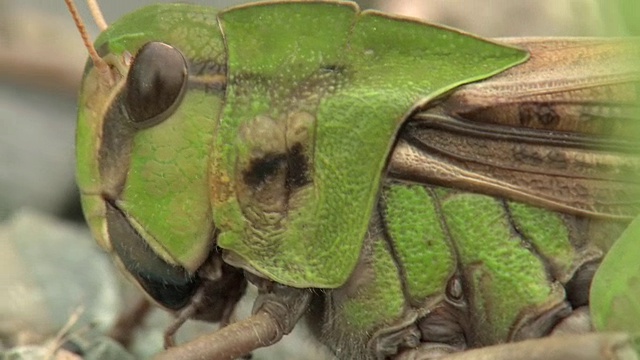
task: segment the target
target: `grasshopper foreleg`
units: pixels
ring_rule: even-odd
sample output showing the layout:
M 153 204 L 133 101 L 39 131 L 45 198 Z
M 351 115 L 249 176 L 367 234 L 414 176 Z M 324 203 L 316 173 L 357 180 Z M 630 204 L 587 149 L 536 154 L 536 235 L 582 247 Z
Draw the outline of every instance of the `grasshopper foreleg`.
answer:
M 268 292 L 261 292 L 255 303 L 253 315 L 248 318 L 229 325 L 213 333 L 202 336 L 186 344 L 171 348 L 155 357 L 156 360 L 170 359 L 175 360 L 207 359 L 216 360 L 232 360 L 249 353 L 258 348 L 268 346 L 277 342 L 285 335 L 291 332 L 298 321 L 307 309 L 312 293 L 304 289 L 296 289 L 273 283 Z

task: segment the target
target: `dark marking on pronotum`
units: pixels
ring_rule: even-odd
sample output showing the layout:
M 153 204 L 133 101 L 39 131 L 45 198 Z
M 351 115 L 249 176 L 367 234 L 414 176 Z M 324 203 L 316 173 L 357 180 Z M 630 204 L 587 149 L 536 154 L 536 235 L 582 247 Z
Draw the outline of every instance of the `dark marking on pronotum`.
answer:
M 309 164 L 308 159 L 305 154 L 303 146 L 299 143 L 296 143 L 289 151 L 287 159 L 287 171 L 285 183 L 285 188 L 289 190 L 294 190 L 302 187 L 312 182 L 309 172 Z
M 259 188 L 269 181 L 269 178 L 272 177 L 286 165 L 286 154 L 280 153 L 282 154 L 267 154 L 260 158 L 252 160 L 247 171 L 244 172 L 243 177 L 246 184 L 255 189 Z
M 303 147 L 300 143 L 296 143 L 291 147 L 287 153 L 276 153 L 268 154 L 260 158 L 252 160 L 247 170 L 243 174 L 244 182 L 249 186 L 255 189 L 258 189 L 269 182 L 269 178 L 273 177 L 280 171 L 286 170 L 284 188 L 289 191 L 293 191 L 312 182 L 309 172 L 309 162 Z

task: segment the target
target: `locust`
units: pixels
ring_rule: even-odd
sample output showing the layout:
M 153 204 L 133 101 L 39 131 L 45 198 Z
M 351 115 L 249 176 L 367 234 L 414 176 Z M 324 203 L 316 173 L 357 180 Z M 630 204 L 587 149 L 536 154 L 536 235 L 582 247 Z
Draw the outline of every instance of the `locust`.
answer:
M 453 29 L 374 11 L 360 11 L 354 3 L 338 1 L 267 1 L 218 11 L 208 7 L 183 4 L 156 5 L 138 10 L 107 26 L 92 46 L 78 16 L 74 15 L 90 52 L 79 98 L 77 138 L 77 180 L 85 216 L 96 240 L 155 303 L 178 316 L 166 334 L 168 348 L 157 359 L 233 359 L 279 341 L 304 317 L 316 336 L 340 359 L 591 359 L 636 358 L 634 328 L 617 326 L 622 303 L 628 317 L 637 315 L 637 272 L 620 277 L 613 269 L 595 276 L 603 259 L 616 265 L 606 254 L 620 243 L 619 255 L 638 249 L 639 178 L 638 93 L 640 47 L 636 39 L 560 38 L 485 39 Z M 221 330 L 175 347 L 171 336 L 189 318 L 222 322 Z M 250 318 L 233 322 L 230 314 L 250 283 L 259 290 Z M 589 297 L 593 276 L 609 281 L 613 274 L 625 281 L 612 293 L 603 285 Z

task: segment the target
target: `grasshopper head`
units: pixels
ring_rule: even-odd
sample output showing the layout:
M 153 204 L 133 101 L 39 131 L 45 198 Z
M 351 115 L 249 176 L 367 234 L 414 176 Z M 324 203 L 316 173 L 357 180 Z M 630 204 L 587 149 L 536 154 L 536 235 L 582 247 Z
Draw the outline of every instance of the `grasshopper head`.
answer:
M 196 272 L 215 250 L 215 236 L 208 193 L 207 170 L 213 123 L 218 117 L 226 84 L 224 47 L 216 22 L 216 12 L 210 8 L 177 4 L 152 6 L 130 14 L 110 26 L 97 40 L 95 46 L 101 59 L 106 65 L 100 70 L 95 61 L 89 61 L 85 71 L 80 98 L 77 134 L 77 180 L 81 193 L 83 208 L 92 231 L 101 246 L 109 251 L 143 289 L 163 306 L 175 310 L 184 307 L 202 281 Z

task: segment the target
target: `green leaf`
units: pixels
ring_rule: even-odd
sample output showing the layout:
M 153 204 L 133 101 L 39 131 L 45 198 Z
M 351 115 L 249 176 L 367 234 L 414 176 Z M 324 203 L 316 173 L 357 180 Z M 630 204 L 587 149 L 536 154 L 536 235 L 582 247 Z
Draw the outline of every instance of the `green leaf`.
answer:
M 630 224 L 610 250 L 596 273 L 592 284 L 590 298 L 591 313 L 593 324 L 598 331 L 609 331 L 640 332 L 640 262 L 639 258 L 640 250 L 640 215 Z

